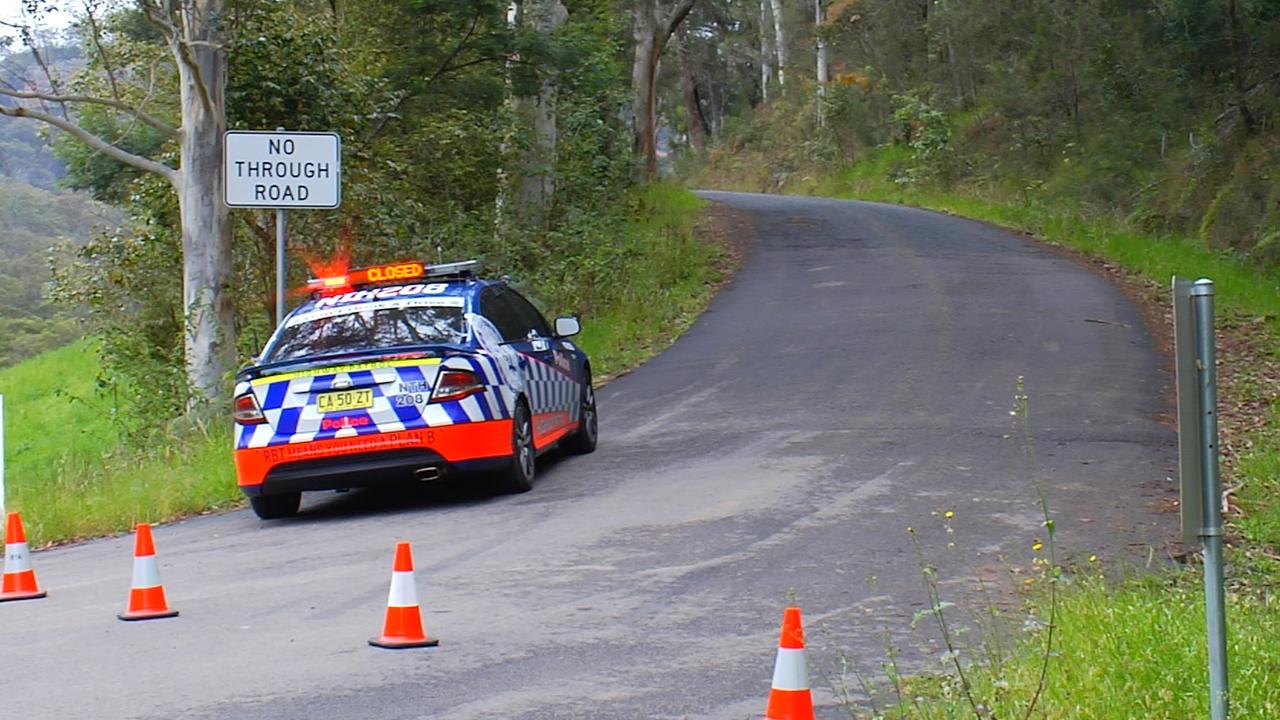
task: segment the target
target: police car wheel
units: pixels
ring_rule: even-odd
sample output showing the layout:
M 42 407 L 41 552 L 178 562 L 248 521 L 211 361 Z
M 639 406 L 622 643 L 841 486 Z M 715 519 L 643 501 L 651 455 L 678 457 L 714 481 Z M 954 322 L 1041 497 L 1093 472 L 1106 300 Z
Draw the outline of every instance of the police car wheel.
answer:
M 262 519 L 279 519 L 293 516 L 299 511 L 301 496 L 299 492 L 274 495 L 258 495 L 250 498 L 250 503 L 256 515 Z
M 502 472 L 499 478 L 500 491 L 512 494 L 527 492 L 531 490 L 536 468 L 536 452 L 534 444 L 531 414 L 526 403 L 522 400 L 517 404 L 513 419 L 512 456 L 510 466 Z
M 596 449 L 598 433 L 598 418 L 596 407 L 595 396 L 589 372 L 585 378 L 585 383 L 582 390 L 580 412 L 578 427 L 568 443 L 568 450 L 578 454 L 592 453 Z

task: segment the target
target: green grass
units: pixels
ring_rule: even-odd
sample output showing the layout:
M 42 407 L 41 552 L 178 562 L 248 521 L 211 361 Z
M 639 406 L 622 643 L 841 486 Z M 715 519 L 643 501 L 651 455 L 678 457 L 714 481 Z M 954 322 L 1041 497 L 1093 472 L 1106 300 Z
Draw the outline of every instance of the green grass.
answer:
M 83 340 L 0 371 L 0 392 L 5 396 L 6 508 L 22 512 L 29 541 L 35 545 L 124 531 L 137 522 L 159 522 L 229 502 L 237 497 L 230 457 L 230 429 L 211 434 L 199 428 L 158 440 L 153 448 L 124 448 L 112 420 L 113 402 L 96 394 L 95 380 L 98 370 L 96 350 Z
M 1150 575 L 1117 583 L 1086 577 L 1066 586 L 1060 598 L 1054 654 L 1050 661 L 1046 687 L 1032 717 L 1081 720 L 1125 720 L 1208 717 L 1208 689 L 1203 596 L 1198 572 L 1183 571 L 1167 575 Z M 1232 594 L 1228 617 L 1232 718 L 1266 720 L 1280 716 L 1280 595 Z M 971 666 L 968 674 L 976 700 L 992 709 L 992 718 L 1022 718 L 1038 684 L 1044 639 L 1042 629 L 1025 637 L 1019 651 L 1002 663 Z M 904 707 L 886 712 L 887 717 L 934 719 L 975 717 L 970 706 L 953 678 L 925 677 L 909 680 Z M 1040 600 L 1033 611 L 1042 618 L 1048 609 Z
M 1237 520 L 1236 524 L 1244 535 L 1253 542 L 1274 548 L 1280 547 L 1280 406 L 1271 406 L 1265 429 L 1251 439 L 1253 447 L 1242 454 L 1235 476 L 1240 485 L 1238 500 L 1245 516 Z
M 627 263 L 631 266 L 618 273 L 620 283 L 584 322 L 583 331 L 578 341 L 591 357 L 597 378 L 616 374 L 636 365 L 667 346 L 688 328 L 705 307 L 722 275 L 718 265 L 721 255 L 719 248 L 695 236 L 694 225 L 704 201 L 683 188 L 669 183 L 657 183 L 645 188 L 639 199 L 639 212 L 632 225 L 624 230 Z
M 5 396 L 7 509 L 21 511 L 30 542 L 35 546 L 126 531 L 138 522 L 159 522 L 242 502 L 234 477 L 230 421 L 210 427 L 176 423 L 156 434 L 146 447 L 127 447 L 112 421 L 114 403 L 98 394 L 95 382 L 99 369 L 95 347 L 84 341 L 37 356 L 0 372 L 0 393 Z M 601 292 L 578 340 L 591 355 L 597 378 L 622 372 L 661 350 L 685 330 L 705 307 L 720 277 L 718 248 L 696 238 L 693 228 L 703 201 L 675 185 L 658 183 L 641 192 L 633 221 L 620 229 L 622 250 L 616 275 L 624 280 Z
M 5 399 L 6 478 L 10 505 L 18 504 L 37 483 L 33 479 L 48 476 L 56 459 L 65 455 L 100 460 L 104 448 L 115 444 L 116 437 L 111 418 L 111 403 L 97 396 L 95 384 L 98 369 L 95 350 L 88 342 L 78 342 L 46 353 L 16 366 L 0 370 L 0 392 Z

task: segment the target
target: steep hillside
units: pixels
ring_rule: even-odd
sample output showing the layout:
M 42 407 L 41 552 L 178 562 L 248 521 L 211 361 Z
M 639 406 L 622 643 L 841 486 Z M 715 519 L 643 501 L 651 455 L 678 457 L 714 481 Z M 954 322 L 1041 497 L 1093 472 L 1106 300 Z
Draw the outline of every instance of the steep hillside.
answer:
M 122 213 L 92 201 L 86 195 L 44 190 L 18 181 L 0 179 L 0 278 L 0 368 L 80 337 L 72 317 L 48 299 L 46 286 L 50 278 L 50 263 L 85 242 L 97 232 L 121 223 Z

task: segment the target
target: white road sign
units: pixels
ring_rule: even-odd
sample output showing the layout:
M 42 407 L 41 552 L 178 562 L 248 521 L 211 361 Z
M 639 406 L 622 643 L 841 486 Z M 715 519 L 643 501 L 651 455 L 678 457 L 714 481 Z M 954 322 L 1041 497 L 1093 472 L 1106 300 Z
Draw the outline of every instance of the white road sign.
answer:
M 224 172 L 225 204 L 230 207 L 277 208 L 337 208 L 341 201 L 341 166 L 340 137 L 334 133 L 247 131 L 227 131 L 224 136 Z

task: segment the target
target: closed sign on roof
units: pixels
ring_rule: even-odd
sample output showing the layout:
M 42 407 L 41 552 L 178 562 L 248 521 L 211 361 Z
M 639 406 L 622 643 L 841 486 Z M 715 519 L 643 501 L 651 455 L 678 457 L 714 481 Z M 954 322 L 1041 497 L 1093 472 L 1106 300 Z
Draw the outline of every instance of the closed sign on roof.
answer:
M 224 136 L 224 189 L 226 206 L 233 207 L 277 208 L 337 208 L 341 201 L 341 157 L 339 136 L 334 133 L 243 131 L 227 131 Z

